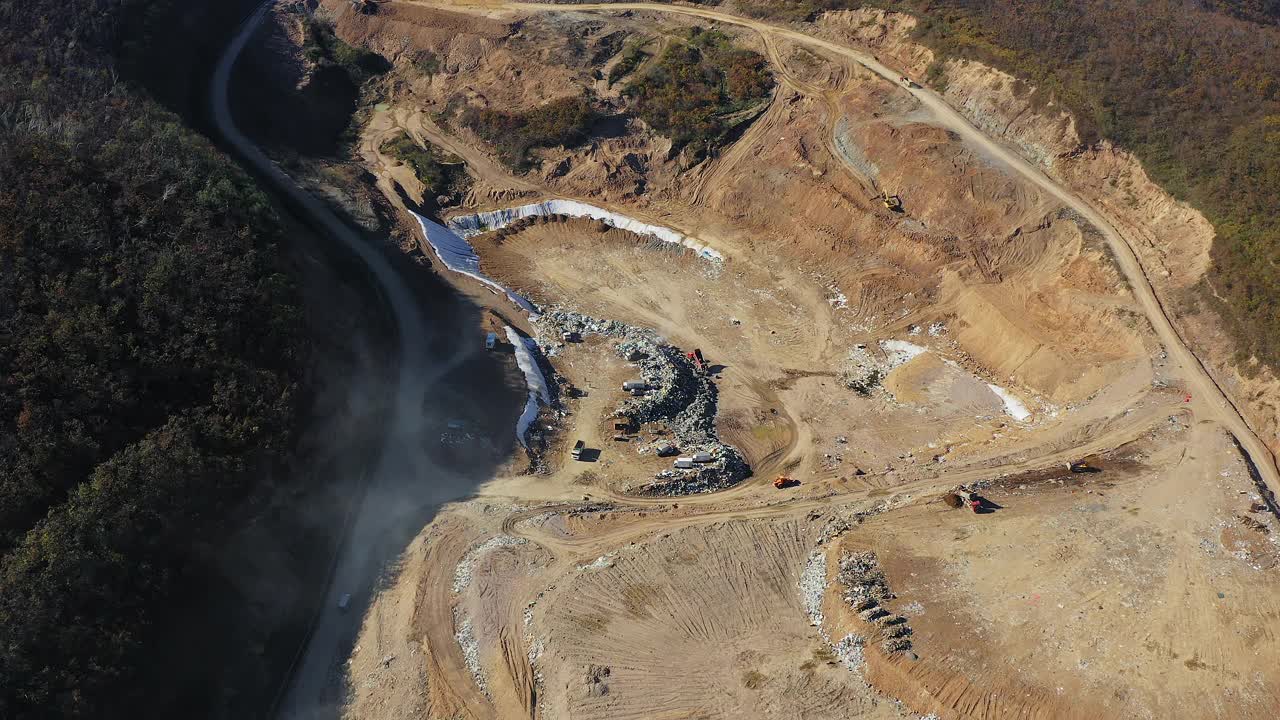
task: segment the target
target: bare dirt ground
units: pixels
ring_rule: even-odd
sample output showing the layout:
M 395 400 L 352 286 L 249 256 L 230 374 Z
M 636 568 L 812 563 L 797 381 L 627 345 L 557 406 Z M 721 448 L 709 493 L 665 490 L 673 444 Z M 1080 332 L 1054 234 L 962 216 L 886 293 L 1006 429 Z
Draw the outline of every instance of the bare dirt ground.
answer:
M 1275 470 L 1172 330 L 1135 256 L 1110 222 L 966 123 L 936 96 L 885 80 L 897 76 L 855 43 L 884 41 L 863 21 L 824 29 L 821 39 L 701 8 L 637 5 L 548 8 L 384 3 L 365 17 L 340 0 L 324 0 L 342 36 L 397 61 L 360 137 L 359 153 L 390 203 L 420 203 L 426 190 L 409 169 L 380 153 L 383 140 L 402 132 L 466 160 L 471 194 L 442 219 L 554 197 L 577 199 L 687 234 L 724 255 L 721 263 L 589 220 L 554 218 L 472 238 L 483 273 L 539 304 L 652 330 L 682 350 L 702 349 L 717 391 L 716 431 L 751 464 L 754 475 L 729 490 L 683 497 L 641 497 L 633 490 L 671 463 L 613 439 L 613 414 L 636 371 L 604 336 L 543 346 L 559 381 L 588 391 L 540 417 L 555 430 L 540 473 L 524 474 L 521 458 L 502 465 L 473 499 L 448 505 L 405 550 L 399 571 L 373 599 L 343 675 L 346 717 L 588 718 L 803 717 L 1267 717 L 1280 703 L 1276 640 L 1278 523 L 1231 434 L 1257 458 L 1264 480 Z M 715 22 L 767 58 L 779 84 L 767 109 L 718 155 L 692 163 L 640 122 L 574 149 L 546 150 L 528 173 L 508 170 L 479 138 L 442 120 L 450 102 L 515 110 L 586 89 L 626 102 L 596 76 L 617 54 L 591 60 L 615 33 L 662 47 L 690 24 Z M 882 616 L 865 619 L 845 599 L 841 559 L 874 552 L 885 591 Z M 445 273 L 467 295 L 493 312 L 477 336 L 500 320 L 533 335 L 539 326 L 478 282 Z M 945 506 L 941 494 L 974 482 L 992 507 L 983 515 Z M 430 50 L 441 68 L 429 76 L 411 66 L 415 52 Z M 921 57 L 899 43 L 884 60 L 905 67 Z M 884 189 L 903 197 L 904 213 L 890 212 L 875 198 Z M 567 448 L 578 438 L 600 454 L 574 462 Z M 1064 464 L 1086 457 L 1101 473 L 1069 473 Z M 776 491 L 773 476 L 786 473 L 801 484 Z M 900 20 L 880 15 L 885 32 L 901 33 Z

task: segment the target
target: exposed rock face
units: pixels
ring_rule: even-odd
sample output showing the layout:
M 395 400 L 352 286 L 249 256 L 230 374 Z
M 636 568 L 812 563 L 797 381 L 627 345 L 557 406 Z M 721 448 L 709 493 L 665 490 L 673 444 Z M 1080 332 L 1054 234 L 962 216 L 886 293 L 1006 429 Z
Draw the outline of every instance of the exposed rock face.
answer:
M 972 61 L 948 61 L 945 66 L 946 90 L 943 97 L 985 132 L 1006 140 L 1022 155 L 1043 167 L 1105 213 L 1110 221 L 1133 243 L 1158 290 L 1181 290 L 1196 284 L 1208 269 L 1210 248 L 1214 235 L 1212 227 L 1200 212 L 1176 200 L 1152 182 L 1134 156 L 1106 142 L 1087 147 L 1082 145 L 1072 117 L 1061 106 L 1051 103 L 1041 108 L 1033 105 L 1034 88 L 1007 74 Z
M 1071 118 L 1060 106 L 1032 107 L 1033 88 L 1004 73 L 977 63 L 952 61 L 946 64 L 946 99 L 987 132 L 1008 141 L 1022 155 L 1039 163 L 1048 173 L 1100 210 L 1134 248 L 1153 286 L 1174 316 L 1176 327 L 1273 453 L 1280 451 L 1280 409 L 1272 399 L 1280 396 L 1280 380 L 1273 371 L 1250 358 L 1243 367 L 1236 364 L 1236 343 L 1221 329 L 1226 325 L 1217 312 L 1198 300 L 1213 289 L 1204 284 L 1215 234 L 1211 224 L 1199 211 L 1176 199 L 1153 182 L 1134 155 L 1105 141 L 1091 146 L 1082 146 Z
M 935 57 L 932 51 L 909 38 L 918 21 L 910 15 L 873 8 L 861 8 L 856 10 L 828 12 L 821 16 L 815 24 L 818 34 L 840 41 L 870 48 L 881 61 L 900 68 L 913 77 L 922 76 Z
M 1179 315 L 1174 321 L 1219 384 L 1231 395 L 1246 418 L 1274 453 L 1280 450 L 1280 409 L 1270 398 L 1280 397 L 1280 380 L 1272 370 L 1249 358 L 1243 367 L 1236 364 L 1236 344 L 1222 329 L 1224 323 L 1214 310 L 1195 302 L 1213 289 L 1200 285 L 1209 267 L 1214 230 L 1204 215 L 1154 184 L 1134 155 L 1105 141 L 1091 146 L 1082 145 L 1072 117 L 1060 104 L 1035 105 L 1035 88 L 1008 74 L 976 62 L 952 60 L 944 63 L 945 98 L 984 131 L 1001 139 L 1103 212 L 1134 248 L 1159 296 Z M 827 13 L 814 24 L 822 35 L 868 47 L 881 61 L 900 68 L 909 75 L 921 76 L 934 58 L 932 52 L 909 39 L 917 21 L 903 14 L 864 9 Z
M 1019 79 L 976 62 L 950 60 L 945 63 L 946 88 L 944 95 L 948 102 L 987 134 L 1003 138 L 1014 145 L 1021 155 L 1043 166 L 1054 167 L 1058 159 L 1070 156 L 1081 144 L 1074 119 L 1064 108 L 1051 102 L 1043 108 L 1032 107 L 1033 88 Z

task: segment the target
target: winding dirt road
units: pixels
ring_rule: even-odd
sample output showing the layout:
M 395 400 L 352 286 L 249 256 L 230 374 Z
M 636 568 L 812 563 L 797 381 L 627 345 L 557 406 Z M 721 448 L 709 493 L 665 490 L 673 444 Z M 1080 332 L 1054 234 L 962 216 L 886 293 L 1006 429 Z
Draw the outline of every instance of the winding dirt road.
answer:
M 236 127 L 227 94 L 233 68 L 275 1 L 268 0 L 243 24 L 220 58 L 209 88 L 214 126 L 239 157 L 259 174 L 274 191 L 327 236 L 351 252 L 366 266 L 395 319 L 398 337 L 398 367 L 393 395 L 395 399 L 377 466 L 368 473 L 363 494 L 352 498 L 351 516 L 319 615 L 290 678 L 288 692 L 278 709 L 282 718 L 336 718 L 345 697 L 341 669 L 379 576 L 444 503 L 469 495 L 487 474 L 452 472 L 434 463 L 423 453 L 420 435 L 427 419 L 428 393 L 448 373 L 474 357 L 475 349 L 459 349 L 444 359 L 430 353 L 427 345 L 433 327 L 428 325 L 413 293 L 385 256 L 344 223 L 327 205 L 301 188 Z M 351 595 L 345 612 L 338 608 L 341 597 Z M 351 378 L 353 388 L 363 379 Z
M 1130 244 L 1105 217 L 1077 195 L 1048 176 L 1041 170 L 977 128 L 933 91 L 920 87 L 906 88 L 899 82 L 901 74 L 880 63 L 869 54 L 838 43 L 810 36 L 798 31 L 709 9 L 652 3 L 619 3 L 560 5 L 514 2 L 486 2 L 477 4 L 485 8 L 514 10 L 523 12 L 646 11 L 690 16 L 748 28 L 767 38 L 780 38 L 852 60 L 909 93 L 932 112 L 937 125 L 956 133 L 971 146 L 1016 172 L 1078 213 L 1102 233 L 1134 295 L 1171 358 L 1182 370 L 1181 374 L 1192 397 L 1191 408 L 1199 418 L 1217 421 L 1237 439 L 1268 487 L 1275 493 L 1280 488 L 1280 475 L 1274 457 L 1245 420 L 1234 403 L 1211 377 L 1172 324 L 1164 305 L 1154 291 L 1147 275 Z

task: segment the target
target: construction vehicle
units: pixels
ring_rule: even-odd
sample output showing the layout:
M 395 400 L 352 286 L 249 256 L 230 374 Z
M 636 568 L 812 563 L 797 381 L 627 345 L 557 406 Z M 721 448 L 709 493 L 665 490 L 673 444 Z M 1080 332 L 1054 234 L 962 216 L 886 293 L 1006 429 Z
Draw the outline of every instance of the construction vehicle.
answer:
M 905 87 L 915 89 L 920 87 L 919 85 L 906 76 L 901 76 L 900 81 Z
M 1090 473 L 1099 472 L 1100 470 L 1083 461 L 1067 462 L 1067 467 L 1068 471 L 1074 474 Z
M 774 480 L 773 485 L 776 489 L 784 489 L 800 483 L 789 476 L 782 476 L 780 475 Z
M 982 510 L 984 502 L 983 498 L 975 493 L 961 488 L 944 496 L 943 498 L 947 505 L 953 508 L 968 507 L 973 513 L 978 514 Z
M 891 211 L 900 213 L 903 212 L 902 202 L 899 196 L 895 195 L 891 195 L 885 190 L 881 198 L 881 201 L 885 207 Z

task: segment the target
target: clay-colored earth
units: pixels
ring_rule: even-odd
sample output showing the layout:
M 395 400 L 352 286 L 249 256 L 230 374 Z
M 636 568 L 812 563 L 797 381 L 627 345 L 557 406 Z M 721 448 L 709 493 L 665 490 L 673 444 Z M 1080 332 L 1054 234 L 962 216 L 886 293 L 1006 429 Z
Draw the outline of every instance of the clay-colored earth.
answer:
M 409 547 L 366 614 L 349 658 L 326 681 L 346 691 L 342 715 L 354 718 L 833 718 L 1272 717 L 1279 704 L 1280 523 L 1263 491 L 1275 466 L 1160 309 L 1168 294 L 1198 281 L 1208 253 L 1202 226 L 1123 159 L 1110 158 L 1128 205 L 1084 181 L 1092 167 L 1058 157 L 1071 122 L 1049 112 L 995 129 L 997 117 L 1020 103 L 1009 82 L 971 64 L 950 68 L 957 81 L 942 99 L 885 79 L 889 67 L 917 75 L 931 58 L 909 40 L 910 18 L 881 12 L 832 13 L 801 30 L 734 18 L 703 6 L 538 6 L 385 1 L 366 16 L 345 0 L 322 0 L 340 35 L 394 61 L 360 129 L 359 157 L 389 202 L 404 210 L 433 200 L 410 168 L 381 153 L 384 141 L 402 133 L 465 160 L 472 190 L 440 220 L 552 198 L 576 199 L 679 232 L 722 254 L 721 262 L 591 220 L 554 217 L 471 238 L 483 274 L 546 309 L 556 308 L 652 330 L 683 351 L 701 349 L 717 390 L 716 433 L 749 463 L 754 475 L 728 490 L 678 498 L 635 493 L 671 460 L 638 451 L 665 429 L 645 426 L 626 443 L 612 439 L 622 383 L 637 373 L 606 336 L 561 343 L 500 294 L 435 262 L 434 268 L 493 313 L 476 337 L 507 324 L 542 341 L 556 383 L 588 391 L 543 410 L 537 421 L 550 444 L 531 460 L 519 454 L 471 500 L 446 506 Z M 713 24 L 767 58 L 778 85 L 765 109 L 722 151 L 696 163 L 636 118 L 576 148 L 541 150 L 530 171 L 514 172 L 478 136 L 448 121 L 458 105 L 519 110 L 585 91 L 625 109 L 628 99 L 603 79 L 627 42 L 674 43 L 687 26 Z M 892 596 L 881 601 L 895 624 L 863 620 L 847 600 L 837 572 L 847 553 L 873 552 Z M 978 488 L 992 512 L 950 509 L 940 498 L 963 485 Z M 862 393 L 847 381 L 863 361 L 880 372 Z M 568 449 L 579 438 L 600 455 L 577 463 Z M 903 198 L 903 213 L 888 211 L 877 197 L 886 190 Z M 429 76 L 411 61 L 427 50 L 440 61 Z M 1065 464 L 1086 458 L 1099 473 L 1069 473 Z M 778 491 L 771 481 L 785 473 L 800 484 Z M 894 632 L 909 645 L 885 647 Z M 1257 480 L 1240 449 L 1254 455 Z

